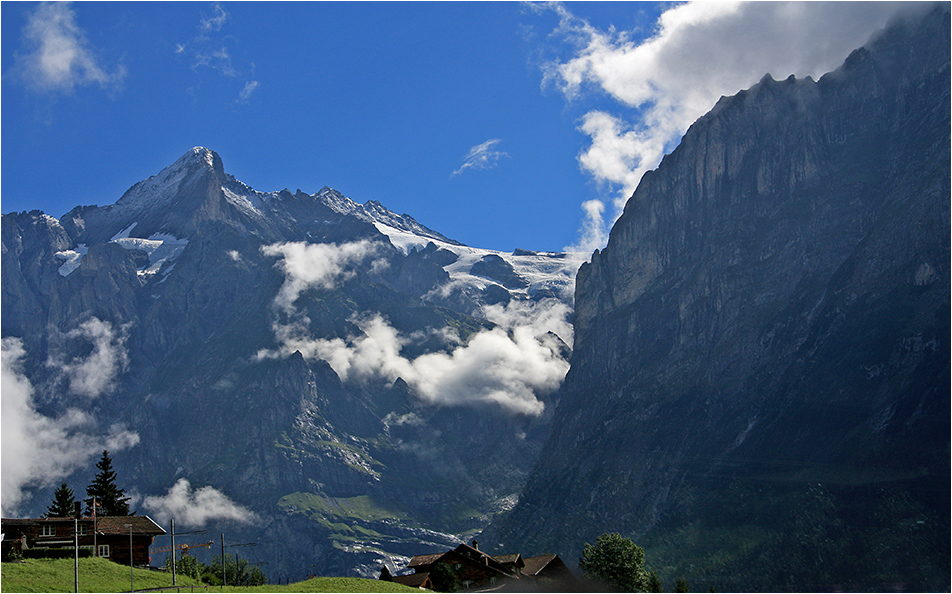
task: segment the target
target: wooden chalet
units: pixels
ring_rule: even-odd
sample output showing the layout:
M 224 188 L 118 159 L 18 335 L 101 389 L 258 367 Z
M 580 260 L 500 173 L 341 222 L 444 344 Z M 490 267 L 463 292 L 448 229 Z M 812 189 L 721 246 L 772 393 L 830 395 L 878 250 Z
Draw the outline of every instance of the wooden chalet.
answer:
M 474 540 L 473 546 L 461 544 L 455 549 L 443 553 L 427 555 L 419 555 L 412 558 L 408 564 L 408 568 L 413 569 L 415 574 L 430 574 L 438 563 L 444 563 L 451 569 L 463 590 L 468 590 L 494 587 L 502 584 L 504 580 L 513 578 L 514 574 L 503 565 L 484 552 L 479 551 L 477 544 Z
M 128 565 L 130 561 L 130 524 L 131 528 L 131 558 L 133 566 L 150 566 L 149 549 L 155 537 L 167 533 L 148 516 L 132 516 L 117 516 L 83 517 L 78 520 L 78 540 L 81 549 L 94 550 L 93 555 Z M 38 548 L 74 548 L 74 518 L 38 518 L 24 519 L 2 518 L 3 557 L 6 558 L 11 548 L 29 549 Z
M 382 569 L 380 579 L 399 583 L 413 587 L 433 589 L 431 574 L 438 564 L 443 563 L 452 571 L 462 591 L 487 591 L 491 590 L 512 591 L 579 591 L 579 583 L 563 561 L 555 554 L 524 558 L 519 554 L 491 556 L 479 550 L 477 540 L 470 545 L 462 544 L 455 549 L 441 553 L 417 555 L 410 559 L 406 568 L 414 570 L 413 574 L 392 576 L 387 568 Z

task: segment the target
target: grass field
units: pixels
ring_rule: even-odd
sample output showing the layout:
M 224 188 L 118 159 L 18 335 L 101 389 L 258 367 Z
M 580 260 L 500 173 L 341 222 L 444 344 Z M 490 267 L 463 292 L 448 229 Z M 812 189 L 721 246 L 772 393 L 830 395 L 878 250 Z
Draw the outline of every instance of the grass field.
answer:
M 0 564 L 0 592 L 74 592 L 74 561 L 70 559 L 30 559 L 23 562 L 7 562 Z M 79 560 L 79 592 L 128 592 L 133 579 L 136 590 L 167 588 L 172 586 L 171 574 L 139 569 L 135 569 L 131 575 L 128 567 L 101 558 L 91 558 Z M 206 586 L 189 577 L 178 575 L 176 581 L 184 592 L 403 592 L 419 591 L 393 583 L 357 578 L 316 578 L 283 586 L 231 587 Z

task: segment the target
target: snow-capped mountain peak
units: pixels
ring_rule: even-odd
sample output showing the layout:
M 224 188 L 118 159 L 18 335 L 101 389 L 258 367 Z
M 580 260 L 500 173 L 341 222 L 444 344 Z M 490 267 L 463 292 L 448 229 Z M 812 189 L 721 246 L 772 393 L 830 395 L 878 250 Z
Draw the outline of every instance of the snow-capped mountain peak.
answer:
M 436 240 L 453 245 L 464 245 L 459 242 L 448 238 L 416 221 L 413 217 L 407 214 L 399 215 L 390 210 L 377 200 L 370 200 L 363 204 L 358 203 L 337 191 L 326 186 L 313 196 L 339 214 L 351 215 L 376 225 L 381 224 L 388 228 L 406 232 L 418 237 Z
M 164 168 L 157 174 L 132 186 L 119 200 L 116 205 L 140 211 L 154 208 L 168 202 L 178 191 L 183 181 L 199 171 L 205 169 L 224 175 L 221 159 L 214 151 L 196 145 L 172 164 Z
M 397 214 L 375 199 L 361 204 L 327 185 L 312 195 L 300 191 L 259 192 L 225 172 L 218 153 L 197 145 L 158 173 L 132 186 L 116 204 L 103 207 L 78 207 L 62 218 L 76 244 L 58 252 L 63 277 L 80 267 L 84 252 L 79 247 L 111 242 L 150 256 L 137 264 L 143 281 L 151 279 L 164 265 L 170 265 L 206 224 L 225 225 L 244 235 L 256 236 L 267 241 L 285 241 L 304 236 L 310 241 L 337 243 L 350 241 L 357 227 L 339 226 L 344 219 L 371 225 L 406 257 L 436 258 L 451 284 L 429 294 L 431 301 L 468 312 L 477 311 L 484 302 L 553 298 L 570 303 L 575 273 L 581 261 L 569 255 L 519 251 L 512 253 L 469 247 L 425 226 L 408 214 Z
M 214 167 L 214 163 L 216 159 L 220 160 L 220 157 L 213 150 L 200 146 L 195 146 L 178 159 L 174 165 L 197 163 L 210 167 Z

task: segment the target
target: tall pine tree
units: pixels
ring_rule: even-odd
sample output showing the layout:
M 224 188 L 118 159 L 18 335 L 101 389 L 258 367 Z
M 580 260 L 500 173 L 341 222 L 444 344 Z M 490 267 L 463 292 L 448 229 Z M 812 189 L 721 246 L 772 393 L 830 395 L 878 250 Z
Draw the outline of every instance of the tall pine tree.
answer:
M 96 516 L 117 516 L 130 515 L 128 502 L 130 498 L 124 496 L 124 489 L 120 489 L 116 483 L 116 474 L 112 467 L 112 461 L 108 452 L 104 450 L 101 458 L 96 466 L 99 471 L 95 476 L 93 483 L 86 487 L 87 500 L 86 498 L 87 514 L 92 514 L 93 497 L 97 504 Z
M 75 498 L 74 493 L 64 481 L 54 492 L 52 504 L 47 508 L 46 517 L 72 517 L 74 514 Z

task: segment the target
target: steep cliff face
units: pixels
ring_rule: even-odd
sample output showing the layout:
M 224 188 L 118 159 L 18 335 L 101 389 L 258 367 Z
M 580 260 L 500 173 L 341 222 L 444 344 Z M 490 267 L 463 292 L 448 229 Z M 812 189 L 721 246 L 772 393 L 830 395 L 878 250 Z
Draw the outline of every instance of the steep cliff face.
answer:
M 727 590 L 862 579 L 868 559 L 860 554 L 850 565 L 848 541 L 913 524 L 903 538 L 867 543 L 904 559 L 881 569 L 880 581 L 949 582 L 940 560 L 947 557 L 949 454 L 949 141 L 949 13 L 946 5 L 924 19 L 899 22 L 820 81 L 764 77 L 755 87 L 722 100 L 687 131 L 679 147 L 644 178 L 612 230 L 608 246 L 579 271 L 576 290 L 575 347 L 551 434 L 516 509 L 483 540 L 522 550 L 530 542 L 576 559 L 583 543 L 606 531 L 620 531 L 650 545 L 648 563 Z M 894 496 L 908 502 L 922 517 L 903 507 L 871 520 Z M 912 542 L 929 543 L 914 550 L 936 549 L 911 562 L 900 549 Z

